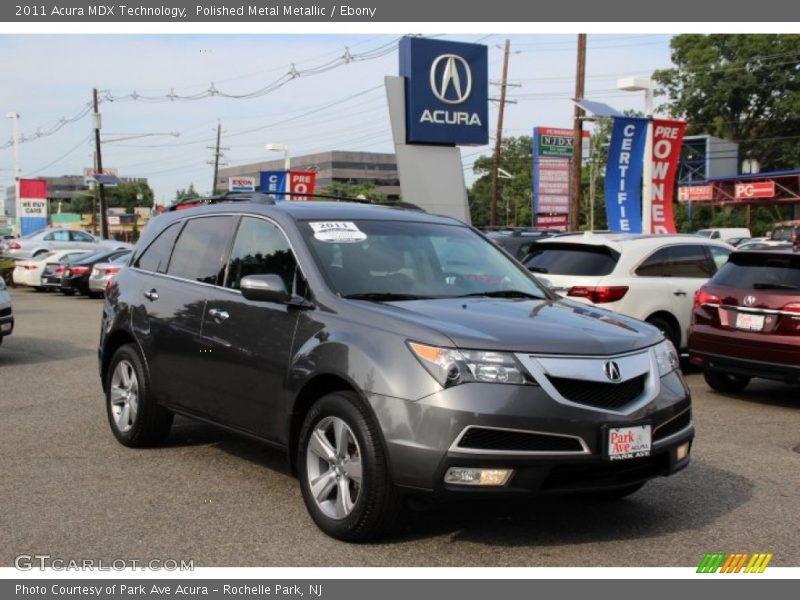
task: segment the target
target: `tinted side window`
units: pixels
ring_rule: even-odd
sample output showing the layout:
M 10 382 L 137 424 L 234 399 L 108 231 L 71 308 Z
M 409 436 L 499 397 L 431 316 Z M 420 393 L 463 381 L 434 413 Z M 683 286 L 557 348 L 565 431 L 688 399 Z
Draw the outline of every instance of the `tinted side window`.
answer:
M 224 275 L 226 255 L 232 234 L 232 228 L 235 222 L 234 218 L 229 216 L 199 217 L 188 220 L 178 239 L 172 254 L 167 271 L 168 275 L 215 285 L 221 285 Z
M 156 238 L 140 256 L 135 263 L 134 266 L 143 270 L 161 273 L 165 273 L 174 244 L 184 222 L 179 222 L 171 225 L 159 234 Z
M 86 233 L 78 231 L 73 231 L 69 233 L 71 234 L 72 241 L 85 242 L 94 242 L 94 239 Z
M 720 269 L 728 260 L 731 250 L 714 246 L 709 246 L 708 248 L 711 254 L 716 270 Z
M 69 241 L 69 232 L 65 231 L 56 231 L 50 233 L 46 235 L 44 239 L 48 241 L 57 241 L 64 242 Z
M 635 272 L 639 276 L 659 277 L 663 275 L 664 265 L 670 248 L 661 248 L 652 254 L 639 266 Z
M 663 276 L 695 278 L 709 278 L 714 274 L 715 268 L 711 262 L 703 246 L 697 245 L 681 245 L 670 247 L 664 266 Z
M 283 280 L 290 294 L 296 285 L 296 293 L 302 296 L 306 295 L 306 285 L 299 272 L 296 261 L 287 239 L 278 227 L 268 221 L 259 218 L 243 217 L 239 226 L 229 262 L 226 287 L 238 289 L 242 277 L 259 274 L 278 274 Z

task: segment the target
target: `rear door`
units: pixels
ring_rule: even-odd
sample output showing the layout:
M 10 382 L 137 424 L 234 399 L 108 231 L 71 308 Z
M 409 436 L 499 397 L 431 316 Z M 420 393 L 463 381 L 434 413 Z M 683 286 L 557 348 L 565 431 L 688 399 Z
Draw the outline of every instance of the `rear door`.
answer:
M 256 302 L 245 299 L 239 290 L 240 281 L 245 276 L 259 274 L 277 274 L 283 279 L 287 289 L 301 296 L 306 296 L 306 285 L 287 238 L 277 225 L 263 217 L 243 216 L 238 227 L 227 268 L 227 275 L 223 286 L 207 290 L 202 329 L 201 355 L 204 368 L 197 373 L 198 399 L 203 411 L 223 423 L 269 439 L 279 439 L 282 435 L 282 422 L 275 417 L 281 407 L 281 395 L 285 389 L 295 330 L 300 311 L 284 304 L 268 302 Z

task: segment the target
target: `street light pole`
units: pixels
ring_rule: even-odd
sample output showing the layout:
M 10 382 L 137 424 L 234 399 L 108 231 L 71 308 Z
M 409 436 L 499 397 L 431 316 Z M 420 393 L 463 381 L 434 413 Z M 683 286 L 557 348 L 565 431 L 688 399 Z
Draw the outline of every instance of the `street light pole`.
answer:
M 20 115 L 15 112 L 11 112 L 6 115 L 13 121 L 14 176 L 15 182 L 15 231 L 17 235 L 21 235 L 21 217 L 22 209 L 20 195 L 20 185 L 21 171 L 19 153 L 19 121 Z
M 289 194 L 291 190 L 290 187 L 290 163 L 289 146 L 286 144 L 266 144 L 265 149 L 269 151 L 276 151 L 284 153 L 284 168 L 286 175 L 284 184 L 286 195 L 283 199 L 290 199 Z
M 642 208 L 642 233 L 647 234 L 652 233 L 652 162 L 653 140 L 653 125 L 652 121 L 654 92 L 652 79 L 646 78 L 629 77 L 618 80 L 617 88 L 624 91 L 645 91 L 645 116 L 648 120 L 645 148 L 645 154 L 643 167 Z

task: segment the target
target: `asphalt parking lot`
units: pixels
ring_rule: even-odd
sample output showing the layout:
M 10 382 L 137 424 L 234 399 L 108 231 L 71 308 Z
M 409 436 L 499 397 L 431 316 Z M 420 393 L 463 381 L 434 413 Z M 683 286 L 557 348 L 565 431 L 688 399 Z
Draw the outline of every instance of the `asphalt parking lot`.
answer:
M 193 559 L 196 566 L 695 566 L 708 551 L 774 552 L 772 566 L 800 566 L 800 538 L 796 519 L 800 511 L 800 387 L 757 381 L 742 394 L 727 396 L 709 391 L 699 373 L 689 373 L 697 434 L 691 467 L 672 478 L 656 480 L 625 501 L 605 502 L 563 498 L 498 504 L 468 503 L 407 514 L 395 536 L 376 545 L 347 545 L 324 536 L 308 517 L 296 482 L 288 473 L 281 453 L 188 420 L 178 420 L 165 448 L 132 451 L 116 443 L 108 427 L 96 365 L 96 349 L 102 300 L 38 293 L 18 288 L 12 291 L 17 328 L 0 348 L 0 566 L 12 566 L 17 554 L 46 554 L 65 559 Z

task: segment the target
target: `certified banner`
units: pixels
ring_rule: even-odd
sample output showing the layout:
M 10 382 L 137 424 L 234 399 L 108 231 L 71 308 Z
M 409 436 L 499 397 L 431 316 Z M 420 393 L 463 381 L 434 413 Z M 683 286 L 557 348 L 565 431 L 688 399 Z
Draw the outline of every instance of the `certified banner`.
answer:
M 276 192 L 284 192 L 286 187 L 286 183 L 287 171 L 260 171 L 260 191 L 263 193 L 268 194 Z M 287 199 L 284 194 L 275 194 L 275 201 L 281 201 Z
M 653 130 L 653 135 L 651 203 L 652 211 L 652 232 L 657 234 L 676 233 L 673 208 L 673 194 L 676 171 L 679 160 L 686 123 L 681 121 L 654 119 L 652 124 Z
M 20 179 L 18 191 L 19 195 L 19 204 L 21 212 L 18 216 L 20 224 L 20 235 L 25 235 L 39 231 L 46 228 L 48 219 L 47 202 L 47 184 L 45 180 Z
M 606 213 L 609 230 L 616 232 L 631 232 L 638 233 L 642 232 L 641 203 L 641 185 L 644 162 L 644 152 L 647 130 L 648 120 L 643 118 L 627 117 L 614 117 L 608 155 L 605 184 Z

